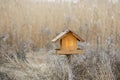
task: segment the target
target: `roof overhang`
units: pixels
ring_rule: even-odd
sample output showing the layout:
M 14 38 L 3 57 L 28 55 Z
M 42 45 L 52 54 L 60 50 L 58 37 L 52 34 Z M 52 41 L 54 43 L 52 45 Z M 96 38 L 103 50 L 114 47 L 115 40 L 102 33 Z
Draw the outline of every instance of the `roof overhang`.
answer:
M 55 42 L 63 38 L 67 33 L 71 32 L 73 35 L 74 36 L 76 37 L 78 41 L 84 42 L 84 40 L 72 31 L 67 29 L 67 30 L 64 31 L 57 35 L 52 41 L 53 42 Z

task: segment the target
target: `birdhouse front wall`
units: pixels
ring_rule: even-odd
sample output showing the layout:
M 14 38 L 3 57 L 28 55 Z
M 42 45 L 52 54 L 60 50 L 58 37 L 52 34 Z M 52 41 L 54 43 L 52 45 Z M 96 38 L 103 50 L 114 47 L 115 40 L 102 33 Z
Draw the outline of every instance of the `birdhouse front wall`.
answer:
M 77 40 L 72 33 L 68 33 L 62 38 L 61 43 L 61 50 L 77 50 Z

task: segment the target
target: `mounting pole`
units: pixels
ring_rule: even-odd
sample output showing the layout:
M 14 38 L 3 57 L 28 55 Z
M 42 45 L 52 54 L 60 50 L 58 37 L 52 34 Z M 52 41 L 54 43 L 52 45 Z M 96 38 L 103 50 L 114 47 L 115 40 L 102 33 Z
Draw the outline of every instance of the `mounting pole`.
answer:
M 73 80 L 73 76 L 74 77 L 72 72 L 71 59 L 71 54 L 67 54 L 66 56 L 67 58 L 68 70 L 68 80 Z
M 71 64 L 71 54 L 67 54 L 66 56 L 68 61 L 68 64 Z

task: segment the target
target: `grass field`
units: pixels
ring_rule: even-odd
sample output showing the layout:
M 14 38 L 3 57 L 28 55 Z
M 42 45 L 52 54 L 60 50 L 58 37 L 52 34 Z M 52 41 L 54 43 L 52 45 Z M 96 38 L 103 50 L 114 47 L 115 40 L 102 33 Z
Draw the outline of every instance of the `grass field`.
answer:
M 44 0 L 41 1 L 37 0 L 0 0 L 0 80 L 120 80 L 120 42 L 120 2 L 117 0 L 91 0 L 93 1 L 87 0 L 80 0 L 78 3 L 74 2 L 58 2 L 62 0 L 60 0 L 57 2 L 47 2 Z M 59 33 L 65 29 L 69 29 L 73 31 L 84 39 L 86 41 L 82 44 L 78 42 L 78 46 L 84 48 L 85 52 L 84 54 L 75 55 L 71 55 L 70 60 L 64 55 L 57 55 L 54 50 L 56 46 L 51 43 L 51 40 Z
M 49 3 L 45 2 L 37 2 L 30 0 L 20 0 L 22 1 L 16 0 L 12 0 L 8 1 L 4 0 L 0 0 L 0 34 L 9 34 L 9 36 L 10 36 L 8 41 L 11 45 L 15 45 L 19 46 L 20 44 L 27 43 L 27 42 L 30 43 L 36 47 L 44 47 L 49 43 L 51 43 L 51 39 L 57 34 L 66 29 L 71 29 L 82 37 L 88 42 L 92 45 L 93 44 L 94 45 L 96 41 L 97 36 L 100 37 L 102 44 L 104 44 L 106 39 L 111 36 L 113 40 L 114 38 L 114 42 L 119 43 L 119 32 L 120 26 L 119 28 L 120 22 L 120 7 L 119 3 L 112 4 L 112 3 L 104 1 L 105 0 L 96 2 L 96 1 L 91 2 L 87 0 L 84 0 L 78 3 L 66 3 L 68 2 L 62 3 L 57 3 L 53 2 Z

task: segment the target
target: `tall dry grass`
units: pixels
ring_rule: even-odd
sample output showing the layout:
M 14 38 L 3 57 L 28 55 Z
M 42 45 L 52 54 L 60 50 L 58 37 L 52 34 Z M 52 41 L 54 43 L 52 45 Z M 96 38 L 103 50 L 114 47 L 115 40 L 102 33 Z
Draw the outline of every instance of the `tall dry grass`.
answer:
M 0 0 L 0 79 L 11 80 L 49 80 L 120 80 L 120 61 L 119 57 L 120 39 L 119 31 L 120 27 L 119 28 L 120 22 L 120 7 L 119 2 L 115 3 L 108 2 L 107 0 L 95 0 L 91 1 L 87 0 L 82 0 L 78 3 L 56 2 L 52 2 L 50 3 L 42 1 L 43 2 L 36 2 L 36 0 Z M 36 48 L 43 48 L 52 49 L 51 39 L 60 32 L 67 28 L 72 30 L 82 37 L 88 43 L 84 45 L 86 49 L 85 54 L 73 55 L 70 57 L 71 61 L 69 65 L 68 65 L 66 56 L 58 55 L 53 51 L 46 51 L 46 49 L 41 49 L 37 52 L 31 51 Z M 29 51 L 29 53 L 25 53 Z
M 97 36 L 100 37 L 101 42 L 103 47 L 104 46 L 106 39 L 110 37 L 115 40 L 113 42 L 117 44 L 115 45 L 119 45 L 120 37 L 119 35 L 120 31 L 119 33 L 120 26 L 119 28 L 120 22 L 120 7 L 119 2 L 114 4 L 110 2 L 107 2 L 107 0 L 95 1 L 84 0 L 79 2 L 80 3 L 71 3 L 63 2 L 59 3 L 51 2 L 52 3 L 44 2 L 38 2 L 31 0 L 8 0 L 10 1 L 4 0 L 0 0 L 0 34 L 9 34 L 9 36 L 8 43 L 11 45 L 15 45 L 19 48 L 21 44 L 26 45 L 28 45 L 34 47 L 44 47 L 48 46 L 54 36 L 65 29 L 69 28 L 78 34 L 82 37 L 88 42 L 92 45 L 95 46 L 95 42 L 97 38 Z

